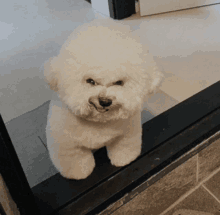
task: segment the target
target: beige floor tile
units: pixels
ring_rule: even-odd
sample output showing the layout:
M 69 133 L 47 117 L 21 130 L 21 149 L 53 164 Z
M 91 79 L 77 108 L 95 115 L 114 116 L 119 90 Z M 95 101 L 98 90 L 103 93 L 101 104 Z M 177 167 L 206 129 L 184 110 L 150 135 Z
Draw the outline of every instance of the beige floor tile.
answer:
M 199 211 L 193 210 L 183 209 L 181 209 L 176 211 L 172 214 L 175 215 L 216 215 L 216 214 Z
M 220 155 L 219 157 L 220 151 L 220 139 L 217 139 L 217 140 L 207 147 L 200 152 L 198 154 L 198 170 L 199 172 L 198 176 L 198 180 L 199 182 L 208 176 L 215 170 L 220 167 Z
M 220 204 L 202 187 L 200 187 L 197 189 L 189 195 L 178 204 L 166 213 L 161 213 L 164 215 L 173 215 L 177 210 L 184 209 L 192 210 L 210 213 L 216 213 L 220 208 Z
M 12 198 L 7 186 L 1 174 L 0 175 L 0 211 L 3 212 L 8 215 L 20 215 L 19 209 L 18 208 L 16 204 Z M 0 215 L 4 215 L 2 214 L 0 213 Z
M 120 215 L 124 214 L 129 215 L 158 215 L 166 209 L 171 205 L 179 198 L 195 186 L 196 182 L 196 158 L 195 156 L 190 159 L 181 165 L 155 183 L 138 195 L 133 199 L 114 212 L 113 215 Z
M 220 171 L 217 173 L 211 178 L 206 182 L 204 184 L 207 189 L 210 190 L 219 201 L 220 203 L 220 179 L 219 181 L 220 177 Z
M 189 80 L 177 76 L 168 71 L 164 73 L 166 78 L 161 87 L 161 91 L 162 90 L 167 94 L 172 97 L 179 102 L 181 102 L 185 100 L 211 85 L 211 82 L 210 82 L 206 80 L 193 80 L 187 79 Z
M 220 9 L 220 5 L 219 4 L 207 7 L 203 7 L 163 14 L 159 14 L 154 16 L 149 16 L 141 17 L 137 14 L 125 20 L 124 23 L 128 23 L 133 28 L 133 32 L 139 36 L 142 43 L 148 45 L 150 51 L 155 57 L 159 67 L 164 72 L 166 77 L 162 85 L 161 90 L 180 102 L 190 97 L 211 85 L 220 80 L 220 74 L 219 70 L 220 64 L 219 60 L 220 54 L 220 36 L 219 25 Z

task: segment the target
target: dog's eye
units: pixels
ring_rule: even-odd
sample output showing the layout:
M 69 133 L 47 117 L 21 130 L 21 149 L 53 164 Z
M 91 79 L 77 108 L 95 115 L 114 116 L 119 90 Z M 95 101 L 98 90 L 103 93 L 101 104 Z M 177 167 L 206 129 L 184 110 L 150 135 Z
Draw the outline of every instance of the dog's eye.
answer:
M 123 81 L 120 80 L 120 81 L 115 82 L 115 85 L 123 85 Z
M 92 79 L 87 79 L 86 82 L 91 84 L 94 85 L 95 85 L 95 81 Z

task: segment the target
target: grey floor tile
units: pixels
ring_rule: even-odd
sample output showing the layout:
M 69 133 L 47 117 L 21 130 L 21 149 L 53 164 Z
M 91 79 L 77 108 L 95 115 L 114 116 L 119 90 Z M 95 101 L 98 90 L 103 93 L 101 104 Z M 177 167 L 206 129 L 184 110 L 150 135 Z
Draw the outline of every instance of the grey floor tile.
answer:
M 158 92 L 150 96 L 146 97 L 144 104 L 143 109 L 150 112 L 152 116 L 156 116 L 166 111 L 179 103 L 178 101 L 167 94 L 161 90 L 158 91 Z
M 47 117 L 49 106 L 49 101 L 48 101 L 37 108 L 18 117 L 9 121 L 10 122 L 5 123 L 8 132 L 10 137 L 12 140 L 12 142 L 21 139 L 34 134 L 41 134 L 45 132 Z
M 141 114 L 141 123 L 143 124 L 148 121 L 152 119 L 153 117 L 154 119 L 154 115 L 150 112 L 146 110 L 143 110 Z
M 37 135 L 33 135 L 29 136 L 14 142 L 13 144 L 22 166 L 30 186 L 31 187 L 32 187 L 45 180 L 58 172 L 55 168 L 50 160 L 48 152 L 45 147 L 40 140 Z
M 32 187 L 45 180 L 58 172 L 55 168 L 50 160 L 48 152 L 46 148 L 46 136 L 45 131 L 47 119 L 48 110 L 49 106 L 49 101 L 48 101 L 37 108 L 18 117 L 6 123 L 6 127 L 22 166 L 30 186 Z

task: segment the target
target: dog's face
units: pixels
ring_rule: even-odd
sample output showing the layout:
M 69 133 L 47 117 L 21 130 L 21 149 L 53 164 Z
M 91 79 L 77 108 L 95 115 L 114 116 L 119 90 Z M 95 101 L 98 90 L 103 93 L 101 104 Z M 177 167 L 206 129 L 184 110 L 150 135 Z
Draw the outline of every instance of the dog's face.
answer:
M 62 100 L 75 115 L 90 121 L 106 122 L 110 120 L 125 119 L 133 115 L 136 111 L 141 109 L 142 101 L 147 88 L 147 81 L 149 78 L 147 74 L 142 73 L 138 67 L 133 67 L 130 65 L 123 66 L 122 64 L 117 67 L 107 69 L 102 67 L 92 69 L 85 66 L 83 66 L 77 69 L 78 73 L 72 72 L 74 68 L 70 69 L 69 72 L 63 70 L 59 74 L 58 94 Z M 67 66 L 70 68 L 73 66 L 69 65 Z M 75 61 L 74 65 L 76 65 Z
M 84 30 L 80 29 L 78 36 L 70 36 L 69 40 L 63 46 L 58 56 L 51 59 L 45 64 L 45 74 L 46 80 L 52 89 L 58 93 L 60 98 L 68 107 L 72 113 L 89 121 L 106 122 L 110 120 L 125 119 L 133 115 L 136 111 L 141 109 L 143 98 L 151 91 L 160 85 L 161 77 L 161 73 L 154 71 L 156 65 L 152 57 L 147 52 L 147 50 L 143 51 L 141 44 L 137 42 L 134 38 L 128 37 L 129 33 L 122 25 L 119 30 L 111 30 L 108 28 L 100 26 L 85 28 Z

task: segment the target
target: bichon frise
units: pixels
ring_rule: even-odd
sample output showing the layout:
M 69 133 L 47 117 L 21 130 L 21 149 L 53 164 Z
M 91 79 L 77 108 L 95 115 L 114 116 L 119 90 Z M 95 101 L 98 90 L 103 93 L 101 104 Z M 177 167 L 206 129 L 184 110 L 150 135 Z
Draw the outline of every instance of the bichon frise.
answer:
M 44 66 L 46 82 L 55 93 L 50 103 L 46 130 L 47 144 L 51 160 L 62 176 L 71 179 L 84 179 L 91 174 L 95 166 L 95 161 L 93 155 L 92 150 L 106 146 L 109 158 L 112 165 L 118 166 L 124 166 L 135 160 L 141 154 L 142 136 L 141 114 L 143 101 L 146 96 L 156 90 L 160 85 L 163 75 L 159 71 L 153 58 L 143 47 L 136 37 L 132 35 L 128 26 L 115 22 L 108 25 L 104 25 L 96 20 L 89 24 L 85 24 L 77 28 L 62 47 L 58 56 L 49 59 Z

